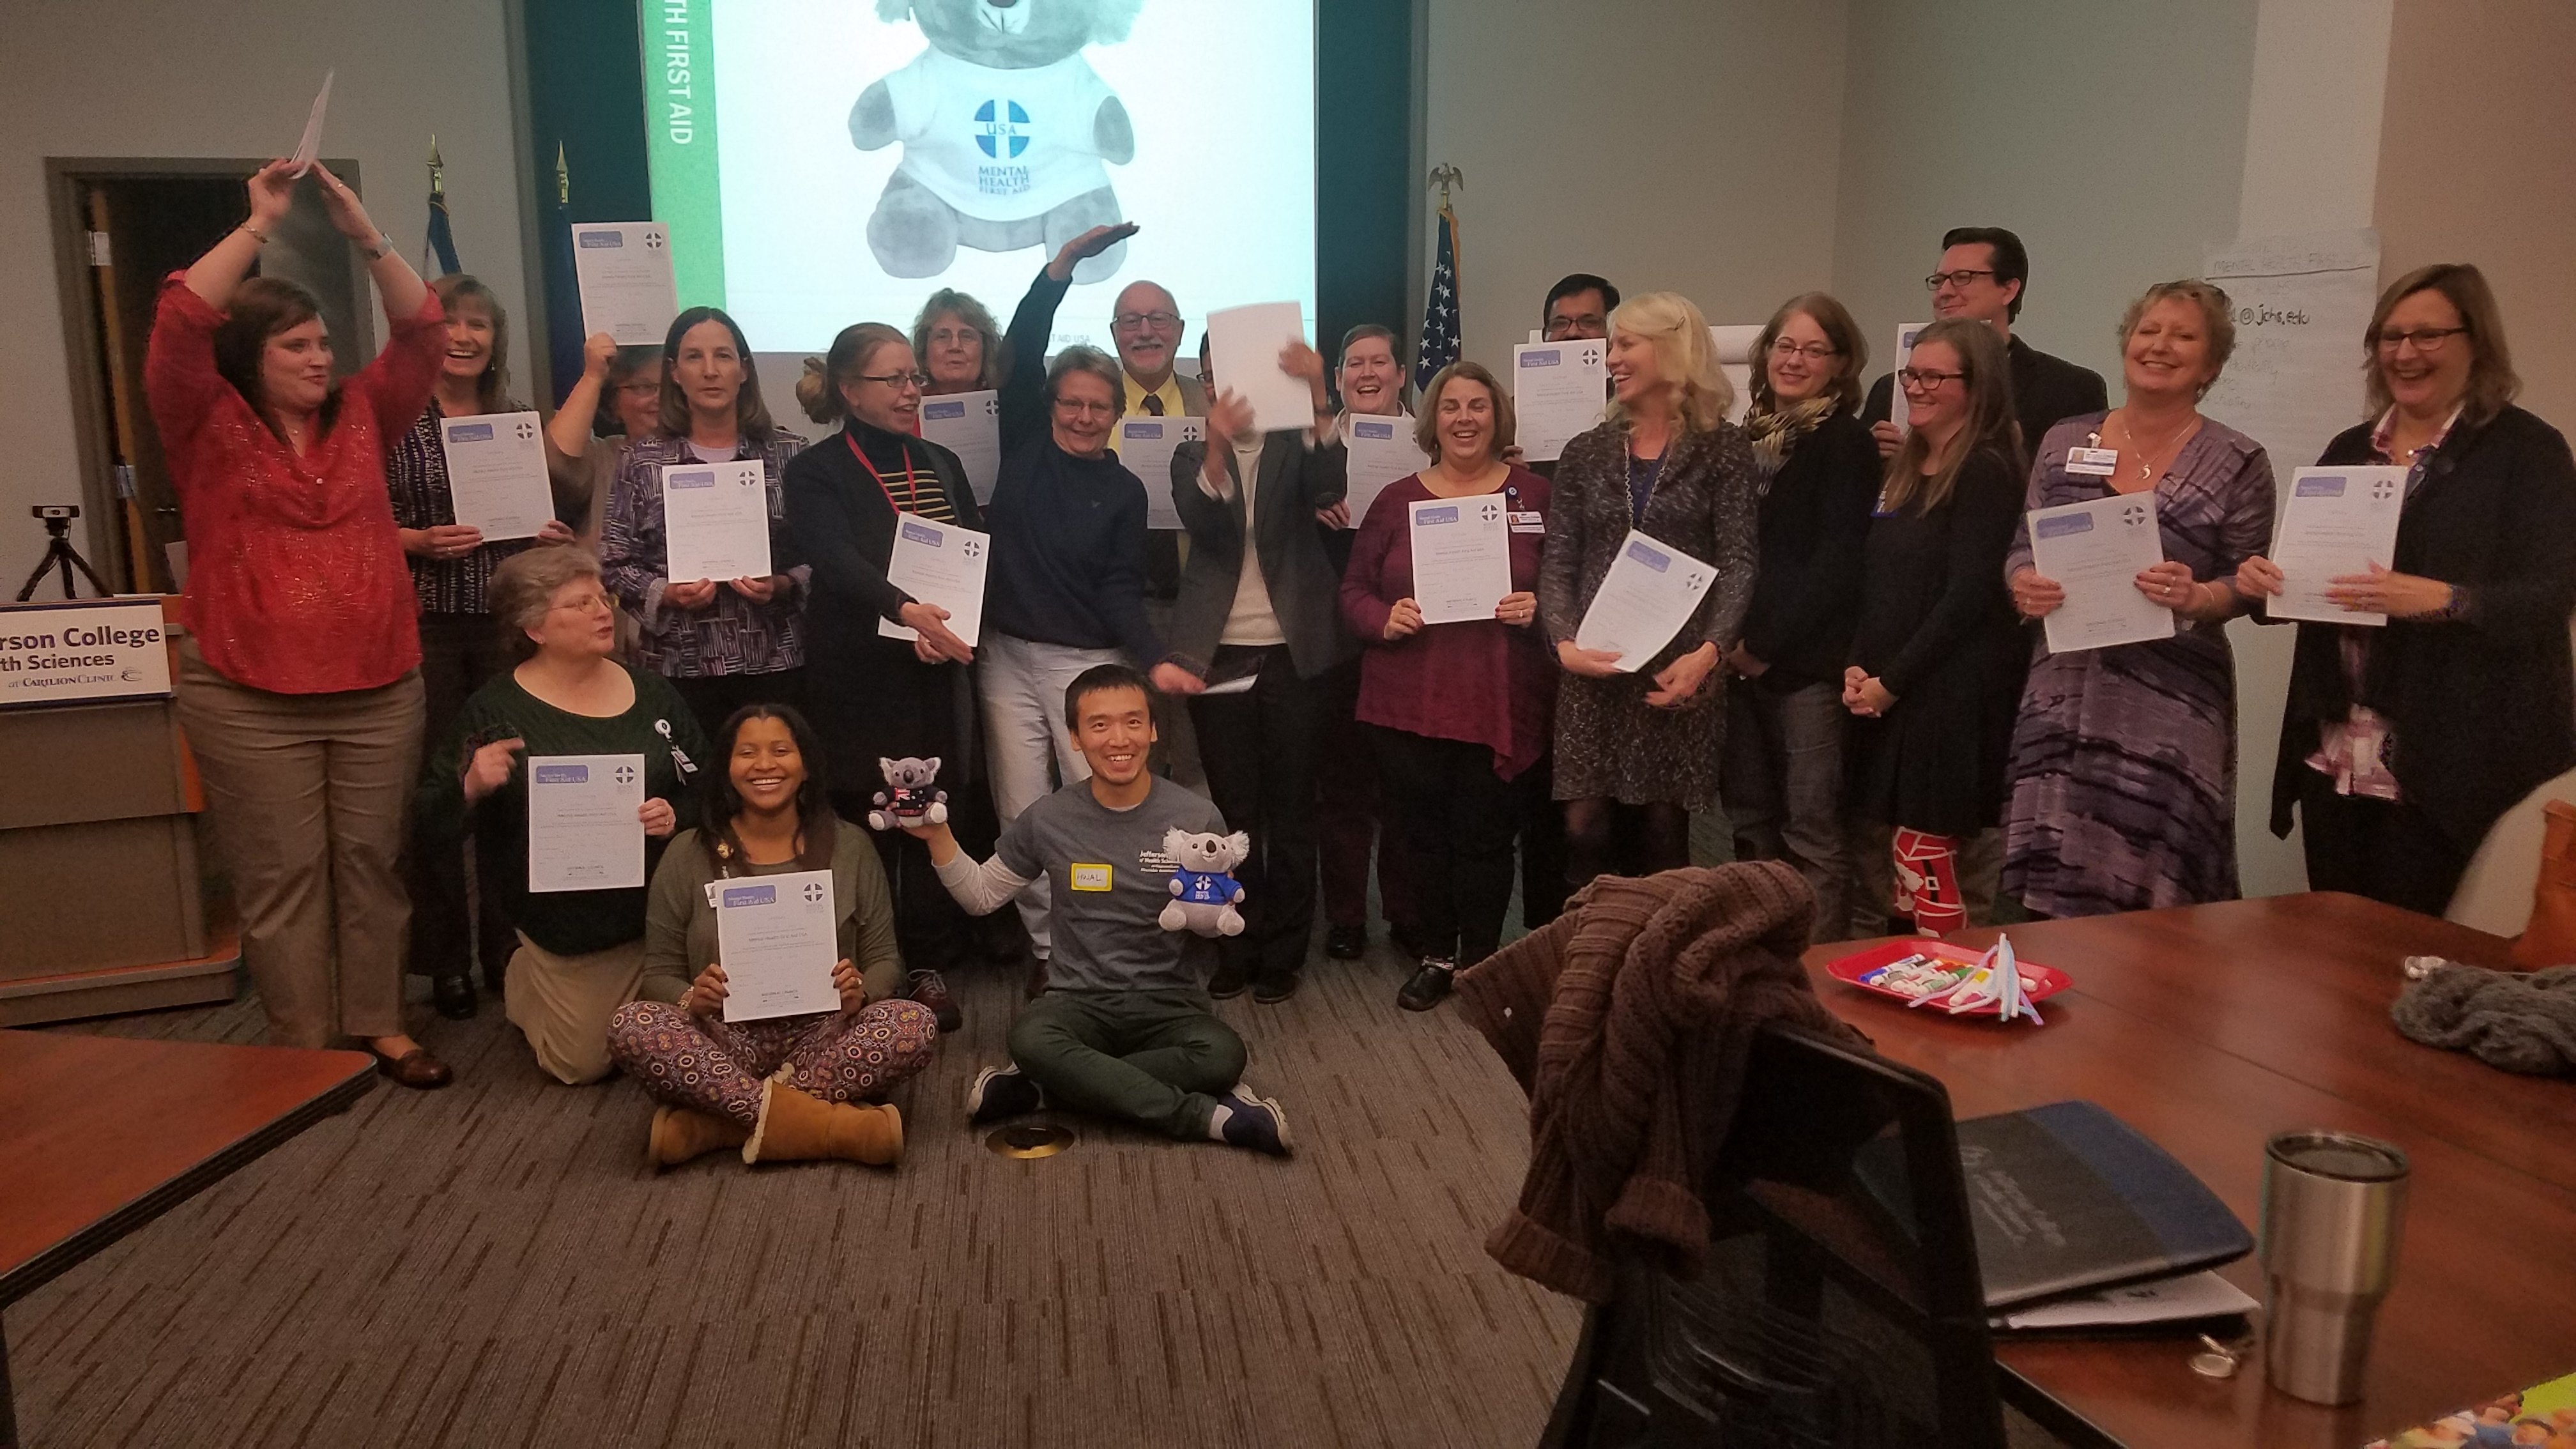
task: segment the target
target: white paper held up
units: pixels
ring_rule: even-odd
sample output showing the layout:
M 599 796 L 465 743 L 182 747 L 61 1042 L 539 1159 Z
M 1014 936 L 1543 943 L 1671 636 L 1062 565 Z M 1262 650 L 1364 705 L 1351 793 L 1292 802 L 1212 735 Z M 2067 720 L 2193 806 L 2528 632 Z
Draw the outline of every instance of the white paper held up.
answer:
M 291 175 L 299 179 L 308 173 L 318 159 L 321 134 L 336 71 L 328 70 L 310 110 L 307 123 L 297 146 L 290 159 L 293 167 Z
M 2171 638 L 2177 629 L 2175 615 L 2139 591 L 2135 581 L 2139 573 L 2164 561 L 2153 495 L 2142 493 L 2107 497 L 2031 511 L 2027 516 L 2035 573 L 2062 586 L 2065 600 L 2044 619 L 2047 648 L 2054 654 Z
M 1222 309 L 1209 313 L 1206 322 L 1211 362 L 1218 388 L 1235 392 L 1252 408 L 1254 426 L 1262 432 L 1302 429 L 1314 426 L 1315 412 L 1311 384 L 1282 370 L 1279 355 L 1287 346 L 1305 341 L 1302 310 L 1296 302 L 1271 302 Z
M 546 468 L 538 414 L 530 411 L 442 419 L 440 430 L 455 523 L 479 529 L 486 541 L 534 538 L 553 516 L 554 505 Z
M 978 504 L 990 504 L 1002 455 L 998 426 L 998 393 L 992 389 L 922 398 L 920 413 L 920 437 L 955 452 Z
M 1553 461 L 1560 457 L 1565 443 L 1600 422 L 1606 403 L 1606 342 L 1596 339 L 1514 346 L 1512 381 L 1519 442 L 1528 461 Z
M 663 470 L 666 577 L 673 582 L 726 581 L 736 578 L 762 578 L 772 574 L 768 496 L 763 462 L 757 459 L 708 464 L 666 465 Z
M 2316 467 L 2295 469 L 2268 556 L 2283 571 L 2283 590 L 2265 605 L 2269 617 L 2363 626 L 2384 626 L 2386 614 L 2346 610 L 2325 596 L 2335 578 L 2366 574 L 2372 565 L 2391 566 L 2404 498 L 2405 468 L 2381 465 L 2340 468 Z
M 1619 656 L 1615 669 L 1631 674 L 1643 668 L 1681 629 L 1715 581 L 1716 568 L 1631 529 L 1578 626 L 1574 643 L 1581 649 L 1616 652 Z
M 645 798 L 644 756 L 637 754 L 533 757 L 527 758 L 528 890 L 539 893 L 643 887 L 645 883 L 645 834 L 639 814 Z
M 970 648 L 978 644 L 989 556 L 989 534 L 903 514 L 896 519 L 897 528 L 887 567 L 887 581 L 915 599 L 949 611 L 945 627 Z M 913 640 L 918 631 L 880 618 L 877 632 L 884 637 Z
M 731 1023 L 837 1010 L 841 1003 L 831 975 L 837 962 L 837 916 L 830 870 L 723 879 L 711 885 L 716 898 L 719 960 L 727 977 L 723 1019 Z

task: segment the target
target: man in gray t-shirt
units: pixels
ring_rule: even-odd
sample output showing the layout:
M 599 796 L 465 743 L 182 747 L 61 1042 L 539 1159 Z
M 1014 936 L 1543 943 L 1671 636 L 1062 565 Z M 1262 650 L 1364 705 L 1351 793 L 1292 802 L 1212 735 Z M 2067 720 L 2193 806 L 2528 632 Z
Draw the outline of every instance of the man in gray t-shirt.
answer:
M 1047 991 L 1023 1009 L 1008 1038 L 1013 1067 L 984 1069 L 968 1092 L 969 1119 L 979 1123 L 1055 1105 L 1144 1123 L 1177 1138 L 1217 1140 L 1281 1154 L 1291 1150 L 1285 1113 L 1275 1100 L 1256 1097 L 1238 1083 L 1247 1053 L 1240 1038 L 1213 1014 L 1204 978 L 1214 963 L 1213 941 L 1159 925 L 1178 866 L 1163 850 L 1166 831 L 1224 832 L 1223 818 L 1211 803 L 1145 768 L 1155 736 L 1146 681 L 1132 670 L 1114 663 L 1087 670 L 1067 689 L 1067 726 L 1093 773 L 1030 806 L 1004 831 L 993 858 L 979 864 L 962 854 L 946 824 L 918 828 L 942 882 L 963 908 L 978 916 L 1000 909 L 1037 879 L 1049 882 L 1052 941 Z

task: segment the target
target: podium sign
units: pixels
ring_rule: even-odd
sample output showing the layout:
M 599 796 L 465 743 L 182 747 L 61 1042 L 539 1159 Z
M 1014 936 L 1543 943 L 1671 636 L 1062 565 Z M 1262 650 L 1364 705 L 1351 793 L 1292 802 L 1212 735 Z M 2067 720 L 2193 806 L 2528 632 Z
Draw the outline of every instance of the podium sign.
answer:
M 158 595 L 0 607 L 0 709 L 166 696 L 172 693 L 169 632 Z

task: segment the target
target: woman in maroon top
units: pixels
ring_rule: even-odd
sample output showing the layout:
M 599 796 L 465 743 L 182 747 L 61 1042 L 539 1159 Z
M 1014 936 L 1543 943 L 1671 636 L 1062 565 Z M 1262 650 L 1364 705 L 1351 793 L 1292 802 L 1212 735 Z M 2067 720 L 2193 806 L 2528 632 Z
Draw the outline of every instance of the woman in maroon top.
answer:
M 1398 832 L 1415 863 L 1420 934 L 1428 952 L 1398 997 L 1406 1009 L 1427 1010 L 1448 994 L 1457 966 L 1477 962 L 1496 950 L 1509 900 L 1521 794 L 1514 784 L 1548 749 L 1555 683 L 1553 663 L 1531 629 L 1551 485 L 1536 474 L 1501 460 L 1515 438 L 1510 399 L 1485 367 L 1464 361 L 1441 370 L 1426 390 L 1416 424 L 1416 441 L 1436 463 L 1383 489 L 1361 525 L 1339 593 L 1345 622 L 1365 648 L 1357 717 L 1372 728 Z M 1416 599 L 1409 539 L 1410 505 L 1428 500 L 1498 495 L 1508 511 L 1512 590 L 1497 604 L 1493 619 L 1425 625 Z
M 295 172 L 279 160 L 249 180 L 250 218 L 164 287 L 148 349 L 145 384 L 192 545 L 176 702 L 200 771 L 241 920 L 241 946 L 277 1043 L 318 1048 L 343 1035 L 365 1042 L 387 1074 L 408 1087 L 443 1086 L 450 1071 L 403 1032 L 399 972 L 409 911 L 396 865 L 420 746 L 423 697 L 414 595 L 390 504 L 382 457 L 391 439 L 427 409 L 447 340 L 440 306 L 342 182 L 315 166 L 333 225 L 363 250 L 393 332 L 386 351 L 343 383 L 333 382 L 331 346 L 313 296 L 291 282 L 245 276 L 289 207 Z

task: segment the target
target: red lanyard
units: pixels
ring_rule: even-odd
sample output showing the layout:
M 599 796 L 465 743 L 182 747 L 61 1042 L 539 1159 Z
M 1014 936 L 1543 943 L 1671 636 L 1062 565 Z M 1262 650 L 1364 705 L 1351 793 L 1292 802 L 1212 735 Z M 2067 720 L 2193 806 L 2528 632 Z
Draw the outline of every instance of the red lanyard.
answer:
M 878 484 L 891 510 L 900 513 L 918 513 L 917 478 L 915 468 L 910 462 L 908 450 L 904 450 L 905 463 L 903 474 L 907 484 L 906 507 L 897 505 L 885 480 L 875 467 L 866 457 L 851 433 L 844 431 L 844 439 L 853 455 Z

